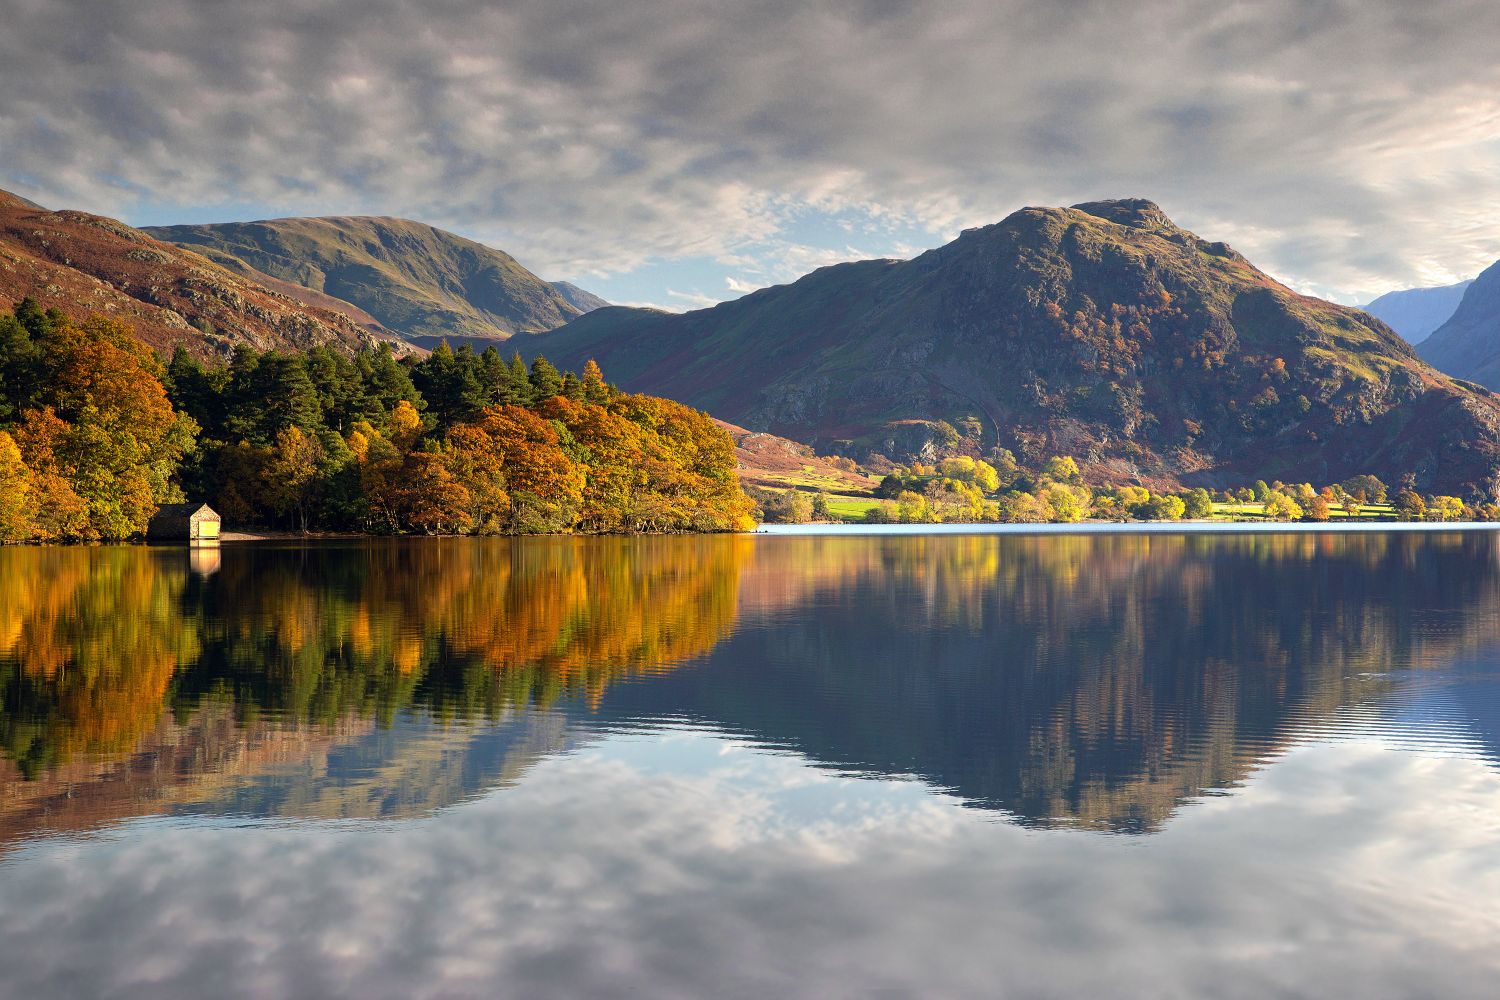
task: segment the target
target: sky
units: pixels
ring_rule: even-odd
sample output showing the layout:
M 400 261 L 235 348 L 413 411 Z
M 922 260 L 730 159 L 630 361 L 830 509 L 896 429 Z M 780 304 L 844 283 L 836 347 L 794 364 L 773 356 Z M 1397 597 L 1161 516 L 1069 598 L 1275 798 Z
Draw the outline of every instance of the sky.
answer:
M 1027 205 L 1064 205 L 1108 197 L 1148 197 L 1204 238 L 1225 240 L 1298 290 L 1358 303 L 1395 288 L 1442 284 L 1471 277 L 1500 256 L 1500 5 L 1490 0 L 1133 0 L 744 0 L 738 3 L 431 0 L 0 0 L 0 186 L 55 208 L 80 208 L 143 225 L 304 215 L 377 214 L 416 218 L 506 250 L 544 278 L 572 280 L 617 302 L 685 309 L 715 303 L 847 258 L 910 256 Z

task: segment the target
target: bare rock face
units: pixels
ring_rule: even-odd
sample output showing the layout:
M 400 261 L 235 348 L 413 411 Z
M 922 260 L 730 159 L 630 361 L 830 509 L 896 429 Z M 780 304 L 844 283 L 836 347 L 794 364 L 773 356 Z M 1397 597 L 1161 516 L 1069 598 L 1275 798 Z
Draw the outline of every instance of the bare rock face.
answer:
M 682 315 L 604 308 L 529 341 L 526 349 L 573 368 L 592 357 L 622 386 L 682 400 L 739 423 L 833 450 L 859 449 L 909 461 L 937 450 L 1010 448 L 1025 461 L 1072 453 L 1097 480 L 1127 475 L 1156 483 L 1231 484 L 1256 478 L 1325 482 L 1368 471 L 1393 484 L 1412 474 L 1421 489 L 1476 497 L 1494 494 L 1500 465 L 1500 405 L 1490 392 L 1435 371 L 1388 326 L 1366 313 L 1294 293 L 1223 243 L 1207 241 L 1177 226 L 1152 202 L 1134 199 L 1058 208 L 1028 208 L 909 261 L 864 261 L 821 269 L 790 285 L 761 290 L 734 302 Z M 978 425 L 981 437 L 952 443 L 908 428 Z

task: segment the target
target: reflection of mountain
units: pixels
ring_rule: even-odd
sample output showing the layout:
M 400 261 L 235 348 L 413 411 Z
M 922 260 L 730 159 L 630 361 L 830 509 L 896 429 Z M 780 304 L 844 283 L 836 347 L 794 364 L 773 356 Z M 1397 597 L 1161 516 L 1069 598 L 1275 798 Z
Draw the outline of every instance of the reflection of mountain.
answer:
M 1384 696 L 1399 682 L 1379 676 L 1395 669 L 1441 666 L 1461 651 L 1500 639 L 1490 609 L 1498 592 L 1491 536 L 1335 535 L 1119 536 L 842 539 L 782 539 L 763 544 L 741 592 L 774 608 L 774 627 L 758 627 L 750 618 L 715 652 L 711 667 L 612 692 L 602 710 L 613 717 L 675 710 L 839 766 L 921 776 L 980 805 L 1005 809 L 1031 823 L 1076 822 L 1116 829 L 1153 829 L 1187 797 L 1240 782 L 1262 757 L 1343 708 Z M 797 578 L 808 585 L 800 595 L 787 588 Z
M 798 751 L 830 766 L 916 776 L 1031 823 L 1153 830 L 1188 798 L 1242 781 L 1260 759 L 1306 734 L 1334 732 L 1378 713 L 1399 730 L 1414 678 L 1443 678 L 1443 710 L 1500 761 L 1493 677 L 1434 671 L 1496 645 L 1500 544 L 1488 533 L 1439 535 L 995 536 L 429 540 L 226 548 L 211 574 L 180 550 L 0 548 L 0 843 L 42 828 L 78 829 L 124 816 L 179 811 L 338 818 L 416 815 L 503 783 L 539 757 L 565 750 L 601 727 L 685 717 Z

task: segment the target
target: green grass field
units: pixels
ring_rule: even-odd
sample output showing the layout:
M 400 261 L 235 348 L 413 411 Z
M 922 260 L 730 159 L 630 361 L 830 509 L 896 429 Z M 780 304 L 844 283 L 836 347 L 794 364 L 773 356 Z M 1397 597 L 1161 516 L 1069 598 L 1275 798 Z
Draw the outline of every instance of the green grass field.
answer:
M 1256 520 L 1263 519 L 1263 509 L 1260 503 L 1228 503 L 1214 502 L 1213 520 L 1235 521 Z M 1351 515 L 1339 507 L 1334 507 L 1330 513 L 1330 523 L 1342 521 L 1359 520 L 1363 521 L 1388 520 L 1393 518 L 1393 507 L 1388 504 L 1367 504 L 1362 506 L 1357 514 Z
M 828 505 L 830 512 L 837 518 L 846 523 L 862 523 L 868 511 L 879 506 L 881 501 L 874 497 L 829 496 Z M 1215 502 L 1212 519 L 1222 521 L 1258 521 L 1263 519 L 1262 505 L 1258 503 L 1227 503 Z M 1393 518 L 1393 510 L 1390 504 L 1368 504 L 1362 506 L 1359 513 L 1351 516 L 1341 508 L 1335 508 L 1331 511 L 1329 523 L 1345 522 L 1354 520 L 1363 521 L 1389 520 Z
M 862 522 L 867 512 L 879 506 L 880 500 L 873 498 L 863 498 L 829 497 L 828 506 L 831 513 L 846 523 L 857 523 Z

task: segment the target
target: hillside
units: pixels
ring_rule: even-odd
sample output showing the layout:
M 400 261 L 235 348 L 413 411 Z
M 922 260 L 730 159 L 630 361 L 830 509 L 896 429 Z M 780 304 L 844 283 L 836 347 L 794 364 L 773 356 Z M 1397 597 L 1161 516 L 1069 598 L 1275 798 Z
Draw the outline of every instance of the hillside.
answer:
M 1010 448 L 1027 464 L 1057 453 L 1075 455 L 1095 481 L 1158 477 L 1217 486 L 1259 477 L 1323 483 L 1366 471 L 1396 483 L 1409 473 L 1422 489 L 1493 495 L 1500 484 L 1500 401 L 1427 367 L 1393 330 L 1363 312 L 1297 294 L 1263 273 L 1227 245 L 1206 241 L 1179 228 L 1150 202 L 1135 200 L 1023 210 L 909 261 L 876 260 L 837 265 L 710 309 L 675 315 L 613 307 L 596 311 L 525 345 L 567 367 L 595 357 L 622 386 L 678 398 L 724 419 L 865 459 L 928 457 L 943 452 Z
M 79 320 L 93 312 L 116 317 L 132 325 L 143 340 L 162 352 L 184 344 L 200 356 L 226 356 L 241 344 L 259 349 L 300 349 L 332 343 L 352 350 L 375 342 L 383 336 L 318 303 L 300 301 L 270 286 L 278 283 L 247 269 L 235 274 L 200 255 L 157 240 L 116 220 L 74 211 L 49 211 L 0 191 L 0 302 L 8 304 L 30 295 L 45 308 L 57 308 Z
M 1454 376 L 1474 381 L 1493 389 L 1500 388 L 1500 261 L 1480 275 L 1468 288 L 1454 314 L 1421 345 L 1419 353 L 1431 365 Z
M 564 281 L 552 281 L 551 285 L 566 301 L 582 313 L 586 313 L 611 305 L 608 301 L 570 282 Z
M 872 492 L 879 484 L 879 479 L 841 466 L 825 457 L 816 455 L 810 447 L 769 433 L 753 431 L 715 419 L 715 424 L 728 432 L 735 446 L 736 468 L 741 485 L 775 488 L 794 488 L 838 494 L 860 495 Z
M 1411 344 L 1420 344 L 1454 314 L 1472 280 L 1445 286 L 1402 290 L 1386 293 L 1364 306 L 1364 310 L 1387 324 Z
M 155 236 L 220 259 L 232 258 L 257 271 L 349 303 L 414 345 L 431 348 L 443 339 L 486 343 L 504 339 L 516 333 L 533 333 L 556 328 L 589 310 L 582 303 L 597 298 L 570 285 L 567 292 L 537 277 L 505 253 L 424 224 L 401 219 L 372 217 L 283 218 L 259 222 L 159 227 L 148 230 Z

